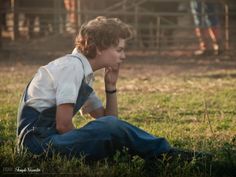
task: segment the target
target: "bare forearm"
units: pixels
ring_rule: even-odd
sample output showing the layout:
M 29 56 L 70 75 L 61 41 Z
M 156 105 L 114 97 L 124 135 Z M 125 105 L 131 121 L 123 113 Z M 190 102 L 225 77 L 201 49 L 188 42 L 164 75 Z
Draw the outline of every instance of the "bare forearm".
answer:
M 56 128 L 59 134 L 63 134 L 72 130 L 75 128 L 72 122 L 71 124 L 67 125 L 57 126 Z
M 111 93 L 113 94 L 109 93 L 106 93 L 106 102 L 105 115 L 109 115 L 118 116 L 118 108 L 117 101 L 117 97 L 116 93 Z
M 106 99 L 106 107 L 103 114 L 108 115 L 118 116 L 118 109 L 117 100 L 116 87 L 119 71 L 119 65 L 116 65 L 118 66 L 107 68 L 105 68 L 105 81 Z
M 57 106 L 56 119 L 56 128 L 58 132 L 58 133 L 62 134 L 72 130 L 75 128 L 72 121 L 73 115 L 73 111 L 74 107 L 73 104 L 64 104 Z

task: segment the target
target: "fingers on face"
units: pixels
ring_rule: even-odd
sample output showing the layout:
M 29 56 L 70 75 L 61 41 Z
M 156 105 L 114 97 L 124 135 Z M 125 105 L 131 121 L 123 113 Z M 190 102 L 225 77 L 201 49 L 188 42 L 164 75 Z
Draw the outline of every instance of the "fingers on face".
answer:
M 118 71 L 120 66 L 120 64 L 117 64 L 117 65 L 106 67 L 105 70 L 106 72 L 113 71 Z

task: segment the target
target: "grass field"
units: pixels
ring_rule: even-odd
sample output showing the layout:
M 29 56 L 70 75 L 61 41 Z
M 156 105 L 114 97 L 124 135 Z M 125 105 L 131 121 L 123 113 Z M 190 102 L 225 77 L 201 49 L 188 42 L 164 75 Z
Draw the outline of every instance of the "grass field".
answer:
M 236 61 L 228 59 L 221 61 L 213 59 L 173 59 L 169 58 L 165 59 L 148 59 L 141 58 L 128 61 L 122 68 L 120 72 L 120 79 L 118 84 L 119 108 L 119 117 L 157 136 L 166 137 L 172 145 L 180 148 L 211 152 L 214 156 L 212 164 L 201 170 L 194 168 L 194 161 L 181 167 L 177 164 L 166 164 L 159 167 L 158 173 L 154 172 L 147 173 L 143 168 L 145 161 L 136 156 L 131 160 L 127 154 L 122 156 L 118 153 L 115 156 L 112 163 L 106 160 L 89 165 L 84 163 L 83 159 L 72 159 L 68 160 L 56 155 L 52 159 L 40 158 L 27 153 L 17 153 L 15 146 L 16 120 L 18 103 L 23 90 L 26 84 L 31 78 L 39 66 L 38 64 L 28 64 L 16 63 L 0 64 L 0 136 L 1 140 L 0 149 L 0 156 L 1 174 L 7 174 L 12 173 L 16 174 L 27 173 L 36 174 L 40 173 L 57 176 L 57 174 L 66 175 L 70 174 L 74 176 L 106 176 L 108 177 L 115 176 L 119 177 L 124 176 L 144 177 L 149 175 L 160 176 L 234 176 L 236 168 Z M 104 100 L 103 76 L 103 72 L 97 72 L 96 77 L 95 88 L 99 96 Z M 79 127 L 92 119 L 78 115 L 74 120 L 75 124 Z

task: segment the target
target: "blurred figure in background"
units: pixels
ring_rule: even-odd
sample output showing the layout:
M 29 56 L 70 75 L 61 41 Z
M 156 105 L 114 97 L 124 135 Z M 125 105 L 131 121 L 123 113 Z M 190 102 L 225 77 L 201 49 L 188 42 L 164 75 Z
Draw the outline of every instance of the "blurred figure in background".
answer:
M 208 2 L 201 0 L 191 0 L 190 2 L 191 10 L 193 15 L 195 26 L 195 32 L 199 42 L 199 50 L 195 51 L 193 55 L 209 55 L 213 54 L 214 55 L 219 55 L 222 51 L 223 48 L 220 29 L 220 24 L 218 14 L 218 4 L 215 2 Z
M 76 8 L 76 5 L 74 0 L 64 0 L 64 5 L 67 12 L 66 19 L 66 28 L 67 32 L 71 33 L 75 33 L 75 26 L 76 16 L 75 12 Z

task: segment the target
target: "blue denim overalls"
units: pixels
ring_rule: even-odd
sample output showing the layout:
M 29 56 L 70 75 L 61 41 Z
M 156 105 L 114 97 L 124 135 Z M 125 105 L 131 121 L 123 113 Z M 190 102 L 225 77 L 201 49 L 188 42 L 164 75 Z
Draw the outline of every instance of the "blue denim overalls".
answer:
M 31 107 L 24 105 L 27 97 L 27 87 L 20 103 L 23 108 L 18 111 L 18 126 L 17 128 L 18 144 L 21 148 L 25 148 L 34 154 L 40 155 L 38 154 L 46 153 L 49 155 L 55 153 L 59 153 L 68 157 L 78 157 L 85 156 L 86 159 L 91 160 L 99 160 L 113 155 L 118 150 L 120 150 L 124 147 L 128 148 L 130 153 L 134 155 L 134 154 L 146 159 L 168 152 L 170 149 L 169 143 L 163 138 L 158 138 L 132 125 L 113 116 L 105 116 L 90 122 L 81 128 L 77 128 L 63 134 L 59 134 L 56 129 L 56 106 L 53 107 L 40 112 Z M 83 79 L 73 113 L 76 114 L 93 90 L 90 86 L 87 85 Z M 80 59 L 77 55 L 70 55 L 73 57 Z
M 218 4 L 214 2 L 210 2 L 198 0 L 191 0 L 190 3 L 191 10 L 194 18 L 194 22 L 196 26 L 197 27 L 204 28 L 211 27 L 215 27 L 219 25 L 219 19 L 217 15 L 217 12 L 219 4 Z

